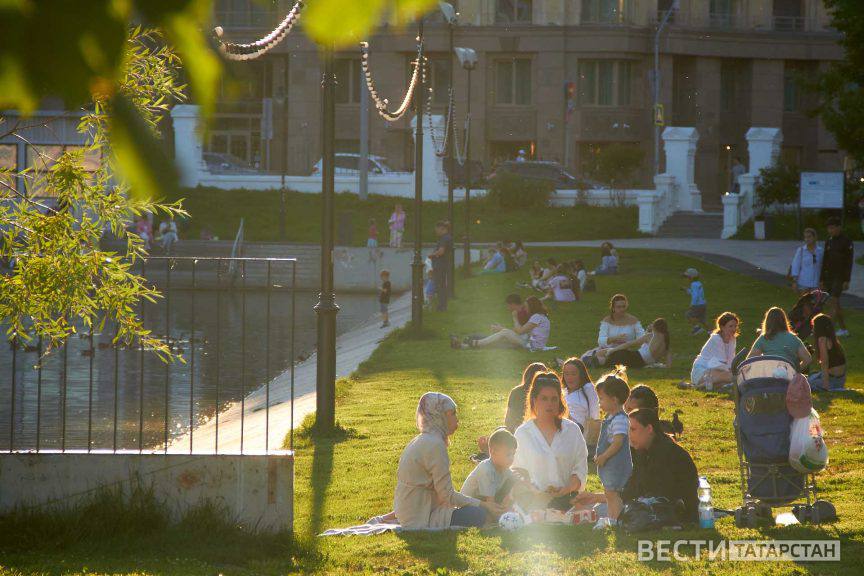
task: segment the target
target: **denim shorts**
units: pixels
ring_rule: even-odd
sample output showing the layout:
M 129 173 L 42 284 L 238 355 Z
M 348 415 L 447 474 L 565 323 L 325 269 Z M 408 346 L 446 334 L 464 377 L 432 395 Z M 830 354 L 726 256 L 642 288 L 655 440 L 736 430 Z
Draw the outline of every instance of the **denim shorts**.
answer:
M 622 492 L 632 473 L 632 463 L 624 452 L 625 450 L 629 452 L 629 447 L 625 445 L 612 458 L 608 460 L 604 466 L 598 468 L 598 474 L 605 490 L 609 491 Z
M 379 303 L 379 310 L 381 314 L 387 314 L 389 309 L 389 303 Z

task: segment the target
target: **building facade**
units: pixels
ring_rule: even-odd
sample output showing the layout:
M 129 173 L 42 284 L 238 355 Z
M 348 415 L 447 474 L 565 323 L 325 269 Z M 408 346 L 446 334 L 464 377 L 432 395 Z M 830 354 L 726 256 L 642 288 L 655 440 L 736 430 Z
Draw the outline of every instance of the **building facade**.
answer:
M 489 168 L 524 148 L 532 158 L 562 161 L 575 173 L 588 173 L 599 151 L 615 143 L 642 147 L 645 160 L 639 184 L 651 183 L 655 110 L 653 104 L 654 41 L 657 23 L 673 0 L 461 0 L 454 3 L 460 14 L 454 44 L 476 49 L 479 62 L 471 75 L 472 91 L 471 154 Z M 729 188 L 729 171 L 735 155 L 747 161 L 745 133 L 750 126 L 782 128 L 785 154 L 807 170 L 838 170 L 844 157 L 819 120 L 808 115 L 813 99 L 801 89 L 799 80 L 843 56 L 821 0 L 681 0 L 659 40 L 659 97 L 665 124 L 698 128 L 697 178 L 705 209 L 720 209 L 719 196 Z M 256 62 L 231 64 L 216 118 L 204 150 L 232 154 L 263 170 L 307 175 L 320 157 L 320 63 L 318 50 L 301 32 L 302 24 L 279 47 Z M 416 26 L 383 25 L 370 41 L 370 67 L 379 93 L 393 102 L 402 99 L 416 50 Z M 363 88 L 359 48 L 337 54 L 337 151 L 359 151 L 360 98 Z M 224 27 L 227 39 L 243 41 L 262 36 L 288 12 L 292 0 L 281 0 L 268 9 L 248 0 L 217 0 L 213 23 Z M 459 66 L 449 52 L 449 26 L 437 11 L 426 16 L 426 45 L 434 113 L 445 113 L 451 65 Z M 395 169 L 411 169 L 413 154 L 409 118 L 390 124 L 380 118 L 370 110 L 370 153 L 386 157 Z M 468 74 L 459 67 L 454 76 L 456 126 L 464 125 Z

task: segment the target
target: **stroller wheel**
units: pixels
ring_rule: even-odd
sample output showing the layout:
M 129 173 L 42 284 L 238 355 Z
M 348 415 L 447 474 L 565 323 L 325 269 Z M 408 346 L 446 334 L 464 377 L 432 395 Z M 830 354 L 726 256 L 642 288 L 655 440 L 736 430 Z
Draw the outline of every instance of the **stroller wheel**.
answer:
M 832 522 L 837 520 L 836 509 L 833 504 L 825 500 L 817 500 L 813 503 L 812 510 L 812 515 L 811 520 L 815 525 L 823 522 Z

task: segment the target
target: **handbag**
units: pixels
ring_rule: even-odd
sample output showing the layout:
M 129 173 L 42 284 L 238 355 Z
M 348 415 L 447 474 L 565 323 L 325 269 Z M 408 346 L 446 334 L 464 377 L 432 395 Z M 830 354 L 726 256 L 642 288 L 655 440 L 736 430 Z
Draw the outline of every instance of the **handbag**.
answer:
M 618 519 L 618 528 L 627 533 L 635 533 L 656 530 L 666 527 L 681 526 L 681 518 L 684 512 L 684 503 L 680 499 L 673 502 L 664 497 L 654 497 L 648 498 L 644 497 L 628 501 L 624 505 Z

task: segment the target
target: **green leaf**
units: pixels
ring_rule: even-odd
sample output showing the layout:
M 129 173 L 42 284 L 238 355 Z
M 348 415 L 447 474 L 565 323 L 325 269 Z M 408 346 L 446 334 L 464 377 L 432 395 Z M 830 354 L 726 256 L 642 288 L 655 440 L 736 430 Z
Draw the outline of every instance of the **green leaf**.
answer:
M 357 43 L 368 38 L 374 28 L 381 20 L 386 0 L 367 0 L 363 2 L 348 0 L 317 0 L 309 2 L 302 19 L 305 32 L 316 42 L 320 45 L 342 47 Z
M 110 140 L 121 173 L 129 183 L 133 197 L 140 199 L 158 197 L 177 189 L 177 173 L 173 162 L 167 158 L 161 144 L 141 117 L 133 104 L 121 93 L 112 98 L 110 124 Z

